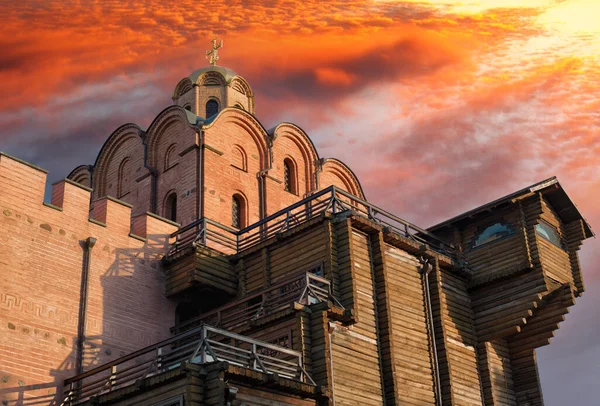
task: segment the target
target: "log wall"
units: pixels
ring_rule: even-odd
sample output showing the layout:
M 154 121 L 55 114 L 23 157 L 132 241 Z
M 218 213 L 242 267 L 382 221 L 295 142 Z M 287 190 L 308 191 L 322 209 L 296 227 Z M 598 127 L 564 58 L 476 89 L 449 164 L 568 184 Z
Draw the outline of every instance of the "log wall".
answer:
M 486 406 L 517 406 L 514 388 L 514 383 L 509 348 L 506 340 L 500 339 L 482 343 L 479 347 L 479 360 L 482 379 L 482 384 Z
M 569 255 L 563 248 L 557 246 L 540 235 L 536 232 L 536 241 L 538 245 L 540 253 L 540 258 L 545 274 L 555 281 L 562 283 L 573 283 L 573 275 Z M 541 203 L 542 207 L 541 220 L 550 224 L 556 228 L 561 236 L 566 236 L 566 231 L 558 215 L 552 207 L 549 202 L 542 198 Z
M 356 307 L 358 314 L 357 323 L 347 328 L 337 328 L 332 334 L 331 340 L 333 359 L 333 380 L 335 401 L 337 405 L 383 405 L 383 395 L 381 381 L 376 324 L 376 307 L 373 295 L 374 287 L 372 278 L 371 257 L 369 246 L 369 236 L 352 229 L 351 240 L 351 250 L 352 266 L 355 279 L 357 294 L 355 300 Z
M 531 263 L 528 244 L 526 238 L 524 222 L 516 204 L 473 223 L 466 225 L 459 235 L 461 245 L 464 257 L 473 273 L 473 277 L 471 281 L 471 286 L 476 286 L 530 267 Z M 485 229 L 496 223 L 506 224 L 513 229 L 514 234 L 476 247 L 473 246 L 476 239 Z
M 437 266 L 435 270 L 430 273 L 430 283 L 432 295 L 432 307 L 434 314 L 436 341 L 439 358 L 442 392 L 443 405 L 482 405 L 482 400 L 476 347 L 477 341 L 474 331 L 470 297 L 467 291 L 467 282 L 444 270 L 440 270 Z
M 373 237 L 373 250 L 376 255 L 383 255 L 377 280 L 377 295 L 382 335 L 382 359 L 385 365 L 386 379 L 386 397 L 389 404 L 435 405 L 434 377 L 426 312 L 423 283 L 419 271 L 420 263 L 415 257 L 391 245 L 383 243 L 379 233 L 377 239 Z

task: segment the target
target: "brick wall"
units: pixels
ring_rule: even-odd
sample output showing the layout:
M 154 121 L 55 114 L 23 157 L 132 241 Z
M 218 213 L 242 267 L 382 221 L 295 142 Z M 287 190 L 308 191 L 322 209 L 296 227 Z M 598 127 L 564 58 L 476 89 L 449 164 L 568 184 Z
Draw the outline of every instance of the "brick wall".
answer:
M 169 328 L 174 322 L 174 304 L 164 297 L 164 275 L 159 262 L 168 245 L 168 237 L 177 227 L 153 216 L 144 214 L 133 218 L 134 231 L 139 237 L 130 235 L 131 207 L 113 199 L 102 199 L 95 202 L 92 216 L 97 220 L 89 221 L 90 191 L 71 182 L 62 181 L 54 185 L 52 199 L 54 206 L 43 204 L 46 175 L 44 171 L 5 155 L 0 155 L 0 293 L 0 400 L 12 404 L 19 397 L 39 396 L 54 392 L 58 383 L 74 373 L 76 344 L 85 240 L 90 236 L 98 239 L 92 251 L 89 281 L 88 309 L 84 366 L 88 369 L 170 336 Z

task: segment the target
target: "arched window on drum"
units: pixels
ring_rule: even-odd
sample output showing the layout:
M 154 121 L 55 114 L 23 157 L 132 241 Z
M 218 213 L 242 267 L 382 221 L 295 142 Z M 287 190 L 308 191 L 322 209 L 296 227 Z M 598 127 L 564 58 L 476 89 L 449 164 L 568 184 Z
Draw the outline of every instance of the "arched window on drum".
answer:
M 206 119 L 210 118 L 215 115 L 219 112 L 219 104 L 216 100 L 212 99 L 210 99 L 206 104 Z

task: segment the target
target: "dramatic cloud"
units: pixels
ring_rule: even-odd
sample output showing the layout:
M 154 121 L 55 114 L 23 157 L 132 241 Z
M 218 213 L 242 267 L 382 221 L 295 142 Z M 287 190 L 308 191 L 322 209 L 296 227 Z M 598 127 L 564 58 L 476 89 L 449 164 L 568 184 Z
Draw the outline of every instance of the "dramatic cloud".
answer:
M 6 2 L 0 6 L 4 19 L 0 40 L 0 71 L 2 78 L 0 105 L 0 149 L 49 169 L 51 181 L 66 176 L 75 165 L 93 162 L 100 145 L 121 124 L 132 121 L 144 127 L 169 103 L 173 88 L 181 78 L 206 63 L 204 53 L 214 35 L 226 38 L 220 62 L 247 78 L 256 95 L 257 116 L 268 128 L 282 121 L 292 121 L 310 133 L 322 156 L 335 156 L 347 162 L 360 177 L 369 200 L 425 227 L 555 174 L 593 226 L 600 223 L 600 29 L 596 19 L 600 11 L 597 0 L 476 0 L 461 2 L 449 0 L 366 0 L 256 1 L 232 0 L 160 2 L 155 0 L 89 1 L 26 0 L 10 8 Z M 539 352 L 541 376 L 547 405 L 595 403 L 596 366 L 600 361 L 598 306 L 600 289 L 600 245 L 595 239 L 584 244 L 582 260 L 588 290 L 556 335 L 555 343 Z

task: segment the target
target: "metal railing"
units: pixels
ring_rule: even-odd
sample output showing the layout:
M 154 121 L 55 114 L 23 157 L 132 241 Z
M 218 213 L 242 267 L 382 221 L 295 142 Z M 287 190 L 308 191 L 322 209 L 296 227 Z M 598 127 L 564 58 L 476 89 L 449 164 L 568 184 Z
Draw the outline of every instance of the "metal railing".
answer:
M 306 272 L 275 285 L 265 290 L 196 317 L 171 329 L 171 333 L 178 334 L 204 323 L 224 329 L 231 330 L 244 326 L 248 326 L 250 322 L 289 308 L 294 303 L 309 305 L 329 301 L 341 308 L 344 308 L 333 295 L 330 281 L 310 272 Z
M 454 246 L 445 242 L 438 237 L 423 229 L 334 186 L 330 186 L 271 215 L 260 221 L 240 230 L 233 229 L 208 218 L 202 218 L 186 226 L 170 235 L 177 239 L 166 256 L 172 256 L 194 243 L 214 248 L 226 254 L 236 254 L 289 229 L 326 213 L 334 214 L 350 210 L 357 214 L 375 222 L 402 236 L 409 238 L 420 243 L 427 244 L 433 249 L 445 255 L 454 256 Z
M 64 381 L 65 392 L 61 405 L 68 406 L 79 404 L 108 392 L 131 385 L 141 379 L 174 369 L 186 362 L 200 364 L 217 361 L 226 361 L 231 364 L 248 368 L 268 374 L 277 373 L 279 376 L 315 385 L 314 381 L 308 375 L 303 367 L 302 354 L 297 351 L 247 337 L 203 324 L 194 329 L 133 353 L 77 376 Z

